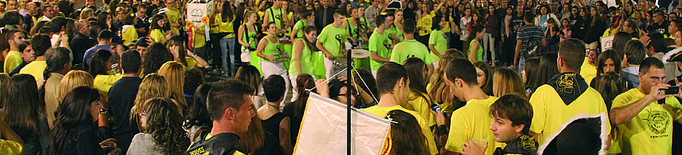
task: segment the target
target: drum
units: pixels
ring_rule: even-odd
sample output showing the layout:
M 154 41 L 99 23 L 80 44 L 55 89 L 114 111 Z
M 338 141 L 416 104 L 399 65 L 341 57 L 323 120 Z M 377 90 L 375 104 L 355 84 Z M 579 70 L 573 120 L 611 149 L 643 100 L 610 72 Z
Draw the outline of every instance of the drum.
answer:
M 351 57 L 356 59 L 367 58 L 370 56 L 370 52 L 368 50 L 362 49 L 352 49 L 351 52 L 352 53 Z

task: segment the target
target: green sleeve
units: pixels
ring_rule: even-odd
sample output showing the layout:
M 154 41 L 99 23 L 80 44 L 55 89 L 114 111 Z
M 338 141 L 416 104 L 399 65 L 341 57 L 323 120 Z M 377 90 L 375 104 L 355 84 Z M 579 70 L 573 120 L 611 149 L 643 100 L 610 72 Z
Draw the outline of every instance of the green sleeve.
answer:
M 379 46 L 383 44 L 384 43 L 380 40 L 378 34 L 376 32 L 372 34 L 369 39 L 369 51 L 371 52 L 373 51 L 378 52 Z
M 317 38 L 320 42 L 324 42 L 323 43 L 327 41 L 328 37 L 327 39 L 329 33 L 327 28 L 326 27 L 322 29 L 322 30 L 319 34 Z
M 390 61 L 393 62 L 401 64 L 401 62 L 399 62 L 399 58 L 400 56 L 401 55 L 397 54 L 401 52 L 398 50 L 394 50 L 391 54 Z M 394 49 L 398 49 L 400 48 L 396 48 Z
M 434 31 L 430 34 L 428 44 L 435 44 L 433 45 L 435 45 L 437 41 L 439 33 L 436 33 L 440 31 L 438 31 Z M 428 46 L 427 44 L 427 49 L 428 47 Z M 441 52 L 443 51 L 438 51 Z

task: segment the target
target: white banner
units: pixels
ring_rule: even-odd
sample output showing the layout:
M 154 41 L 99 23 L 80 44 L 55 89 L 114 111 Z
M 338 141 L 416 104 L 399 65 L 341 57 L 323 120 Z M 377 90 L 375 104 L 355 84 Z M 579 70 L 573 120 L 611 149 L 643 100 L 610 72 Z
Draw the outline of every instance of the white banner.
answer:
M 212 12 L 213 10 L 213 1 L 209 1 L 208 3 L 188 3 L 186 12 L 187 14 L 187 21 L 191 21 L 195 23 L 201 23 L 201 21 L 202 17 L 206 16 Z
M 346 128 L 347 124 L 346 105 L 338 102 L 334 100 L 311 93 L 308 101 L 295 148 L 294 154 L 305 155 L 328 155 L 332 154 L 345 155 L 347 152 L 347 132 Z M 351 154 L 356 155 L 375 155 L 379 154 L 386 138 L 390 125 L 387 119 L 381 118 L 363 111 L 353 108 L 351 114 L 352 118 L 351 141 L 352 149 Z
M 614 38 L 614 36 L 610 36 L 606 37 L 600 37 L 601 47 L 601 51 L 603 52 L 607 50 L 612 49 L 612 42 Z

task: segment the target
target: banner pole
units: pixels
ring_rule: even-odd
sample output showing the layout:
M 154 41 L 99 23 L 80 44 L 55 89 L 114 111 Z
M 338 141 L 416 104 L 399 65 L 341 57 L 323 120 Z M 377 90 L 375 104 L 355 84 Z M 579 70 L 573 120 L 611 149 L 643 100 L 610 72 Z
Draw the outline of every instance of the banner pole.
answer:
M 348 100 L 347 101 L 347 107 L 347 155 L 351 155 L 351 146 L 352 144 L 351 139 L 352 141 L 351 134 L 351 107 L 352 103 L 348 103 L 351 102 L 351 97 L 353 90 L 351 86 L 352 80 L 352 75 L 351 77 L 352 71 L 352 63 L 353 59 L 352 58 L 352 54 L 351 50 L 347 50 L 347 79 L 346 83 L 347 91 L 346 96 Z

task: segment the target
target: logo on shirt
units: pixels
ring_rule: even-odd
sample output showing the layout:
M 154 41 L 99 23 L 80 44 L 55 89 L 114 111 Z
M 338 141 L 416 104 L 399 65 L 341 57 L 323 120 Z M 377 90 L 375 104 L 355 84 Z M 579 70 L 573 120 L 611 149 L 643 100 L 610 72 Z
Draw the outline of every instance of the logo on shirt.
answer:
M 656 110 L 648 110 L 649 116 L 648 114 L 648 118 L 642 119 L 648 123 L 649 130 L 655 133 L 656 134 L 662 134 L 666 132 L 668 124 L 670 120 L 670 116 L 669 115 L 666 111 Z
M 557 80 L 557 84 L 558 88 L 556 90 L 563 93 L 569 94 L 573 94 L 575 90 L 574 86 L 575 76 L 577 74 L 566 74 L 562 76 Z

